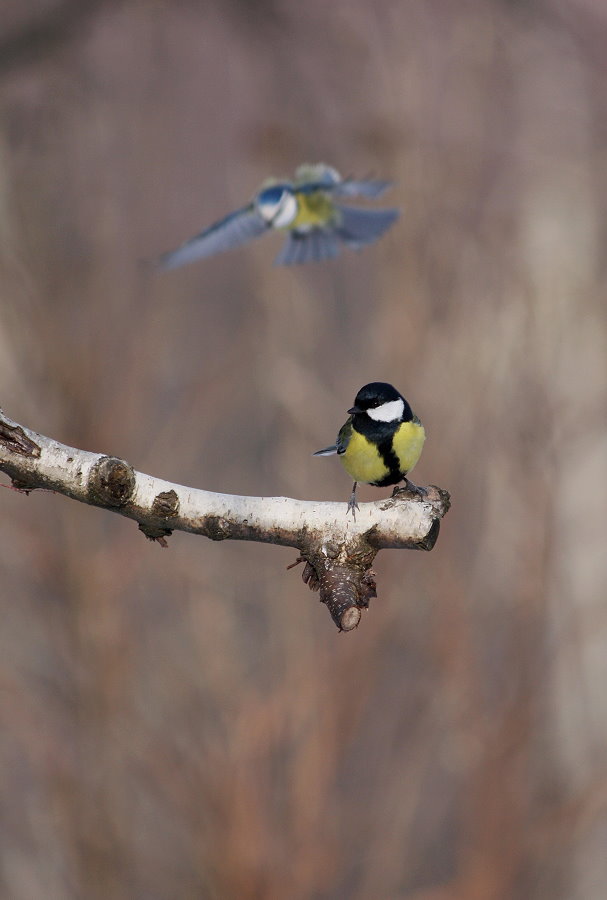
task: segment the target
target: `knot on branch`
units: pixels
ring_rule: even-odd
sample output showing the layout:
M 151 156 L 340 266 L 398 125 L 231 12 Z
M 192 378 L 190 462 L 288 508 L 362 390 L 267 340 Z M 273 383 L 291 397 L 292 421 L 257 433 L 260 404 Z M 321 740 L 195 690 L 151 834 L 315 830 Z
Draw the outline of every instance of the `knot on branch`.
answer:
M 150 540 L 158 542 L 164 548 L 169 547 L 166 538 L 172 534 L 172 529 L 168 527 L 168 520 L 174 518 L 178 515 L 180 507 L 179 497 L 176 491 L 172 489 L 168 491 L 159 492 L 154 498 L 151 508 L 151 514 L 158 519 L 163 520 L 163 522 L 154 523 L 150 522 L 140 523 L 138 527 L 141 532 Z
M 171 490 L 158 493 L 153 500 L 151 512 L 155 516 L 162 518 L 171 518 L 177 516 L 180 504 L 178 496 L 175 490 Z
M 224 517 L 213 515 L 208 515 L 204 517 L 202 525 L 202 532 L 210 539 L 214 541 L 221 541 L 229 538 L 233 536 L 234 531 L 229 522 Z
M 100 506 L 119 507 L 124 506 L 132 497 L 135 488 L 136 480 L 133 468 L 126 461 L 112 457 L 101 457 L 92 468 L 89 481 L 88 490 L 90 501 Z
M 302 578 L 311 590 L 320 592 L 320 601 L 326 605 L 333 620 L 340 631 L 350 631 L 357 627 L 360 621 L 362 610 L 368 608 L 370 600 L 377 596 L 375 574 L 370 567 L 376 552 L 367 548 L 359 551 L 342 547 L 338 554 L 333 547 L 328 554 L 326 547 L 299 557 L 298 562 L 305 562 Z

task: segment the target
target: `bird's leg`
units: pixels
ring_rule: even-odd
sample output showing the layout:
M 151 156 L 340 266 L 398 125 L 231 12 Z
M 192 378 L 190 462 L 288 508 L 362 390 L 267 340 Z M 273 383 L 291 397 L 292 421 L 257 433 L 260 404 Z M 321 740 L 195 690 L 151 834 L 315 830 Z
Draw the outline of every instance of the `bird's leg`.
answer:
M 356 517 L 355 511 L 359 509 L 358 504 L 356 500 L 356 496 L 357 482 L 354 482 L 352 491 L 347 507 L 347 515 L 351 510 L 354 521 Z
M 393 495 L 403 491 L 416 495 L 423 497 L 427 496 L 427 489 L 416 485 L 412 482 L 406 477 L 402 478 L 404 483 L 402 487 L 396 486 L 394 490 Z

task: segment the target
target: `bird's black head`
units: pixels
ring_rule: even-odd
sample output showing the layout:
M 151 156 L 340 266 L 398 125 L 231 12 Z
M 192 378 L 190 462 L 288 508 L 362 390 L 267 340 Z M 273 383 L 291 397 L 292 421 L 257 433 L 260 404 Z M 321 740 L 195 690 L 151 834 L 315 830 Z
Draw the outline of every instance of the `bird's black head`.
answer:
M 365 415 L 377 422 L 409 421 L 412 417 L 412 412 L 410 406 L 401 394 L 390 383 L 374 382 L 366 385 L 356 395 L 354 405 L 348 412 L 352 415 Z

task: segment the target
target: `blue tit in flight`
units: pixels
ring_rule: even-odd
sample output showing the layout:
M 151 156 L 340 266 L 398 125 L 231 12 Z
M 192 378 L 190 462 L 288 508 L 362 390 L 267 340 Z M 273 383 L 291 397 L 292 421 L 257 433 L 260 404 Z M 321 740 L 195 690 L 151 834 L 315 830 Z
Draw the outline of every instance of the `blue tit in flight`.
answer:
M 347 411 L 350 416 L 339 432 L 336 444 L 316 452 L 314 456 L 326 456 L 337 454 L 354 483 L 347 509 L 354 516 L 357 508 L 356 491 L 358 481 L 380 487 L 399 484 L 402 480 L 411 492 L 425 495 L 425 490 L 414 485 L 406 477 L 416 464 L 421 454 L 425 439 L 425 429 L 404 397 L 390 383 L 374 382 L 363 386 L 356 396 L 353 407 Z
M 266 181 L 246 206 L 230 214 L 178 247 L 158 258 L 158 266 L 165 271 L 234 248 L 262 235 L 272 229 L 285 233 L 288 237 L 274 263 L 286 265 L 331 259 L 338 255 L 342 245 L 356 250 L 377 240 L 399 217 L 398 209 L 369 209 L 343 204 L 341 200 L 355 197 L 374 198 L 379 196 L 391 185 L 388 181 L 343 179 L 335 169 L 324 164 L 300 165 L 292 181 L 271 179 Z

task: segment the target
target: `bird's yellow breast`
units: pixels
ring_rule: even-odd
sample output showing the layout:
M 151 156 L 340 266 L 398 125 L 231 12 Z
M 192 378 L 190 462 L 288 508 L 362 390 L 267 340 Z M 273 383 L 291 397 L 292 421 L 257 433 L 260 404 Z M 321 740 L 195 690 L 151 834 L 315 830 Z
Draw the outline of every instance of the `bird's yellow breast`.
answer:
M 353 430 L 345 452 L 339 457 L 344 467 L 354 481 L 368 483 L 382 480 L 389 472 L 376 446 L 359 432 Z
M 374 443 L 353 428 L 345 451 L 340 457 L 342 464 L 355 482 L 372 483 L 381 481 L 389 475 L 390 470 L 378 448 Z M 398 460 L 400 472 L 403 476 L 412 470 L 420 457 L 425 439 L 425 430 L 419 422 L 411 421 L 400 424 L 392 439 L 392 449 Z
M 393 449 L 399 460 L 402 472 L 407 473 L 411 471 L 419 460 L 425 440 L 425 431 L 423 425 L 418 421 L 403 422 L 393 437 Z
M 334 210 L 332 205 L 326 194 L 321 191 L 315 191 L 311 193 L 297 193 L 298 207 L 298 211 L 295 218 L 288 227 L 291 229 L 302 228 L 311 228 L 325 225 L 333 219 L 334 215 Z

